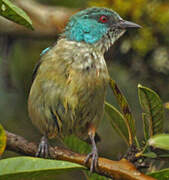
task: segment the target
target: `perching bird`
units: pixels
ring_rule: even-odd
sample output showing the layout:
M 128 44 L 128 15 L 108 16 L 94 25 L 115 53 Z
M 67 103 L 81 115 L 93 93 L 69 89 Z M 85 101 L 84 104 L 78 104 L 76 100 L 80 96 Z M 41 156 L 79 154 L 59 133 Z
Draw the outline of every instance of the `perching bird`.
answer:
M 105 8 L 89 8 L 79 12 L 71 17 L 64 31 L 61 35 L 58 41 L 54 46 L 43 51 L 40 60 L 35 69 L 34 73 L 33 82 L 28 101 L 28 108 L 30 117 L 32 121 L 39 129 L 43 135 L 37 154 L 47 155 L 47 138 L 63 137 L 73 134 L 82 139 L 90 138 L 92 145 L 92 152 L 86 157 L 86 163 L 91 158 L 92 158 L 90 170 L 97 167 L 98 153 L 95 141 L 95 136 L 96 130 L 103 115 L 104 109 L 104 102 L 106 90 L 109 80 L 109 75 L 103 55 L 125 31 L 128 28 L 140 28 L 140 26 L 132 22 L 123 20 L 116 12 Z

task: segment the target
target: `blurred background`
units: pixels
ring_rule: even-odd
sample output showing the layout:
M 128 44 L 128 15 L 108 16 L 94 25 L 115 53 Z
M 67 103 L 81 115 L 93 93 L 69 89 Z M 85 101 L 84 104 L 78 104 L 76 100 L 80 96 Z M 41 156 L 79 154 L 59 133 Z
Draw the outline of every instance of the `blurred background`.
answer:
M 34 32 L 25 28 L 10 22 L 0 16 L 0 122 L 4 127 L 7 130 L 25 137 L 25 138 L 38 142 L 41 136 L 37 129 L 32 124 L 29 118 L 27 110 L 27 100 L 30 88 L 33 69 L 39 58 L 42 50 L 56 42 L 59 35 L 63 29 L 69 17 L 74 13 L 82 9 L 95 6 L 102 7 L 108 7 L 118 12 L 122 18 L 132 21 L 144 27 L 138 30 L 131 30 L 125 33 L 105 55 L 106 60 L 111 77 L 114 79 L 126 97 L 131 107 L 132 112 L 136 118 L 137 133 L 141 139 L 143 133 L 142 129 L 141 112 L 137 92 L 137 86 L 139 83 L 156 91 L 160 96 L 164 103 L 169 101 L 169 11 L 169 0 L 78 0 L 74 1 L 70 0 L 50 0 L 28 1 L 16 0 L 16 5 L 20 6 L 29 15 L 33 22 Z M 101 141 L 98 145 L 100 155 L 112 159 L 118 159 L 125 153 L 127 147 L 121 138 L 119 138 L 113 130 L 108 120 L 104 118 L 101 123 L 98 132 L 101 137 Z M 106 100 L 117 107 L 118 107 L 110 89 L 109 88 Z M 76 179 L 77 174 L 69 173 L 65 177 Z M 166 109 L 166 130 L 169 129 L 168 114 Z M 6 152 L 3 157 L 17 155 L 10 152 Z M 84 179 L 83 174 L 79 174 L 78 179 Z

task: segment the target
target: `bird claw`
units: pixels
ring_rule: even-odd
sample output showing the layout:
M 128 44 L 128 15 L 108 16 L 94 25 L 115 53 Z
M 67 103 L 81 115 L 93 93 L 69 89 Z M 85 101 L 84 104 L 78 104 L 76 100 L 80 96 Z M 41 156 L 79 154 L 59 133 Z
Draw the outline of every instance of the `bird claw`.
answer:
M 48 158 L 49 156 L 49 148 L 47 138 L 43 136 L 41 139 L 41 141 L 38 147 L 38 149 L 35 156 L 38 157 Z
M 91 157 L 90 171 L 92 173 L 95 169 L 96 171 L 98 164 L 98 154 L 97 149 L 93 149 L 91 153 L 88 154 L 85 160 L 85 163 L 86 165 Z

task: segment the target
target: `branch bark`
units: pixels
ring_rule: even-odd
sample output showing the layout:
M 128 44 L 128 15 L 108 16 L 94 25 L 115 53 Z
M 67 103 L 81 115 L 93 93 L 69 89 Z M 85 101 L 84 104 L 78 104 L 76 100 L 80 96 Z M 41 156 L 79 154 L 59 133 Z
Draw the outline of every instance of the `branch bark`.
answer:
M 62 31 L 65 26 L 67 22 L 69 17 L 77 11 L 78 10 L 61 7 L 44 5 L 31 0 L 15 0 L 14 3 L 19 7 L 25 11 L 31 19 L 33 24 L 34 30 L 34 31 L 29 30 L 27 29 L 23 26 L 17 24 L 2 17 L 0 17 L 0 34 L 8 34 L 16 36 L 37 37 L 47 37 L 49 38 L 56 37 L 58 33 L 62 32 Z
M 145 175 L 137 170 L 134 166 L 134 165 L 125 159 L 123 159 L 119 161 L 115 161 L 103 158 L 100 157 L 98 161 L 98 168 L 95 172 L 99 174 L 108 177 L 113 178 L 117 180 L 155 180 L 155 179 L 146 175 Z M 33 142 L 30 142 L 26 140 L 26 139 L 22 137 L 6 131 L 7 139 L 7 150 L 13 151 L 23 155 L 34 156 L 35 156 L 36 150 L 37 152 L 38 145 Z M 66 149 L 60 148 L 56 146 L 57 147 L 50 147 L 49 150 L 50 155 L 52 159 L 62 160 L 77 163 L 87 167 L 90 168 L 90 160 L 88 164 L 84 163 L 86 156 L 84 155 L 79 154 Z

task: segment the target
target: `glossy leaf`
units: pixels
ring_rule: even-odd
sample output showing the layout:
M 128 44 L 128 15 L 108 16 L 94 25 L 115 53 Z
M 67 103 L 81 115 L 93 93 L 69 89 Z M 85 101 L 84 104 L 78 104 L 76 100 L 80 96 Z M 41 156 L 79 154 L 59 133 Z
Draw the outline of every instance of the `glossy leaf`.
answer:
M 23 10 L 16 6 L 11 2 L 8 0 L 0 0 L 0 16 L 2 16 L 14 22 L 24 26 L 28 28 L 33 30 L 32 23 L 31 19 L 28 16 Z
M 156 135 L 150 138 L 148 142 L 150 146 L 151 146 L 165 150 L 169 150 L 169 134 L 158 134 L 160 135 Z
M 169 168 L 165 169 L 151 173 L 148 174 L 148 175 L 153 177 L 157 179 L 158 180 L 169 180 Z
M 130 145 L 133 144 L 133 143 L 136 138 L 136 136 L 135 121 L 131 113 L 130 108 L 126 99 L 118 87 L 114 80 L 111 79 L 110 82 L 110 86 L 113 91 L 113 92 L 120 107 L 125 120 L 125 123 L 127 127 L 129 136 L 129 143 Z
M 105 111 L 106 115 L 114 129 L 123 139 L 127 144 L 128 146 L 129 144 L 129 137 L 128 130 L 126 125 L 125 120 L 122 114 L 113 106 L 107 102 L 105 102 Z
M 6 138 L 7 140 L 6 136 L 5 131 L 0 123 L 0 157 L 2 155 L 5 149 L 6 145 Z
M 149 135 L 150 137 L 156 134 L 162 133 L 163 131 L 164 113 L 163 105 L 160 98 L 157 93 L 152 90 L 141 85 L 138 85 L 138 91 L 139 99 L 141 106 L 145 113 L 146 118 L 146 122 L 148 119 L 148 123 L 145 125 L 150 127 L 146 127 L 147 131 L 149 128 Z
M 16 158 L 11 158 L 0 160 L 0 180 L 22 180 L 20 179 L 29 180 L 37 180 L 41 179 L 46 180 L 52 178 L 54 179 L 55 178 L 57 174 L 62 173 L 69 170 L 78 169 L 86 169 L 85 167 L 74 163 L 64 161 L 54 160 L 44 159 L 40 158 L 28 157 L 14 157 Z

